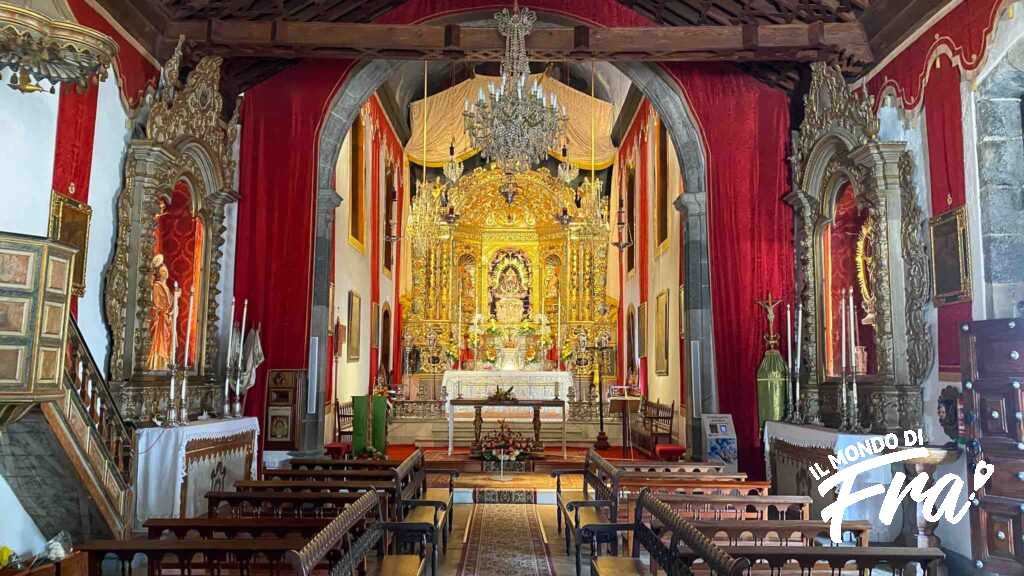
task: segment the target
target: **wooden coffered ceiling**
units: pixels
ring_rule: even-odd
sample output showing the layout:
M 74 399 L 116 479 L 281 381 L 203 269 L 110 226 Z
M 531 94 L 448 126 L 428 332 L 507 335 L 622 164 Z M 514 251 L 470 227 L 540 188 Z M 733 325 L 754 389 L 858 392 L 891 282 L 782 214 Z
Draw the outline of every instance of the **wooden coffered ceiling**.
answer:
M 571 25 L 539 27 L 527 42 L 532 58 L 540 60 L 638 60 L 733 61 L 757 78 L 791 92 L 797 89 L 806 61 L 827 60 L 839 63 L 854 78 L 886 55 L 951 0 L 618 0 L 658 24 L 656 29 L 592 28 Z M 193 54 L 217 53 L 226 58 L 223 92 L 230 96 L 248 88 L 306 56 L 417 59 L 421 58 L 479 61 L 495 60 L 504 45 L 496 30 L 471 24 L 455 25 L 380 26 L 368 23 L 401 4 L 403 0 L 95 0 L 149 51 L 162 60 L 169 56 L 179 34 L 185 34 Z

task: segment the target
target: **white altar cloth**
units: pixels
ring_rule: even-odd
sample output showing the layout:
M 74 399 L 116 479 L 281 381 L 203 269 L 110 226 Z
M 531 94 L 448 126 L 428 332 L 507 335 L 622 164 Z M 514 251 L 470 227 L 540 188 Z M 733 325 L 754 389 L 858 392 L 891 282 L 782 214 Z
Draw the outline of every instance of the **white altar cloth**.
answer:
M 832 429 L 806 425 L 796 425 L 780 422 L 770 421 L 765 423 L 764 438 L 767 480 L 772 482 L 771 449 L 771 439 L 781 440 L 795 446 L 828 449 L 837 454 L 846 447 L 878 435 L 843 433 Z M 843 521 L 869 521 L 871 525 L 871 541 L 876 542 L 893 542 L 902 530 L 902 517 L 899 513 L 894 519 L 891 526 L 887 526 L 879 520 L 879 514 L 884 498 L 885 493 L 859 502 L 846 508 Z M 892 467 L 883 467 L 858 474 L 853 480 L 852 493 L 871 485 L 881 484 L 888 487 L 893 477 Z M 812 480 L 814 493 L 809 495 L 818 500 L 817 486 L 819 482 Z M 820 463 L 823 469 L 832 470 L 828 461 Z M 820 520 L 816 510 L 814 520 Z M 783 485 L 781 477 L 779 485 Z
M 198 421 L 187 425 L 167 428 L 161 427 L 141 428 L 136 431 L 137 462 L 136 477 L 136 529 L 140 529 L 147 518 L 191 517 L 205 511 L 205 490 L 193 489 L 182 511 L 182 491 L 186 477 L 190 472 L 186 459 L 186 449 L 190 442 L 201 440 L 218 441 L 251 433 L 252 439 L 251 447 L 245 446 L 248 458 L 237 449 L 212 463 L 196 459 L 195 474 L 207 476 L 205 486 L 209 486 L 209 477 L 215 464 L 225 460 L 225 489 L 229 491 L 240 477 L 256 478 L 258 469 L 257 453 L 260 425 L 255 417 Z M 239 462 L 250 464 L 249 470 L 239 469 Z

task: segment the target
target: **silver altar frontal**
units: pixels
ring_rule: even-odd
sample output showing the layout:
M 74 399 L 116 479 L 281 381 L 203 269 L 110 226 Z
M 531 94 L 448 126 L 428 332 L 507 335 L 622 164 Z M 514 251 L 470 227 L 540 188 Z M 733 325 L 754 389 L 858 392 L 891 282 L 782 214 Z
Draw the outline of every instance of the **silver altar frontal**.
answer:
M 451 413 L 453 409 L 449 400 L 457 398 L 472 399 L 487 399 L 499 389 L 506 390 L 512 387 L 514 398 L 521 400 L 550 400 L 554 399 L 567 400 L 573 377 L 569 371 L 469 371 L 449 370 L 444 373 L 442 383 L 447 394 L 446 412 Z M 465 414 L 472 414 L 471 408 Z

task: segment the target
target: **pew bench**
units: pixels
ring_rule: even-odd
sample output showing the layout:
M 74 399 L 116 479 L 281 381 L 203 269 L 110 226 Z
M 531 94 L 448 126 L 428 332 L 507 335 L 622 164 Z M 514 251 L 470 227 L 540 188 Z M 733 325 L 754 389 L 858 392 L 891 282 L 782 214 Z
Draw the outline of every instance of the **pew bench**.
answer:
M 633 543 L 629 557 L 601 556 L 593 555 L 591 559 L 591 576 L 650 576 L 663 572 L 669 576 L 690 576 L 690 564 L 677 550 L 694 550 L 718 576 L 739 576 L 751 566 L 748 560 L 733 557 L 726 551 L 716 546 L 713 542 L 658 500 L 650 491 L 644 490 L 639 494 L 636 512 L 632 522 L 591 525 L 588 529 L 596 538 L 603 533 L 606 538 L 617 539 L 619 532 L 628 532 Z M 647 565 L 641 560 L 641 550 L 647 551 L 651 564 Z M 644 518 L 652 518 L 652 524 L 645 523 Z M 657 532 L 651 525 L 658 526 Z
M 330 574 L 347 575 L 363 572 L 365 556 L 372 550 L 377 550 L 379 563 L 375 573 L 381 576 L 416 576 L 424 571 L 423 550 L 422 546 L 419 554 L 385 554 L 385 535 L 392 531 L 400 531 L 404 528 L 393 522 L 384 522 L 383 517 L 385 508 L 381 506 L 380 500 L 370 493 L 366 493 L 334 519 L 320 534 L 300 549 L 288 552 L 287 559 L 292 566 L 296 576 L 310 576 L 318 565 L 322 563 L 329 552 L 336 549 L 344 551 L 334 564 Z M 436 575 L 436 550 L 431 553 L 431 576 Z
M 668 405 L 655 401 L 651 401 L 644 399 L 641 403 L 639 411 L 630 415 L 630 434 L 632 445 L 638 447 L 650 457 L 655 457 L 661 460 L 679 461 L 685 453 L 685 447 L 673 443 L 673 425 L 675 413 L 675 403 Z
M 294 536 L 309 540 L 330 522 L 331 518 L 277 518 L 270 522 L 262 518 L 219 518 L 197 517 L 195 518 L 151 518 L 143 524 L 149 539 L 156 539 L 170 535 L 180 540 L 192 537 L 204 539 L 219 538 L 235 538 L 244 535 L 254 538 L 274 537 L 283 538 Z
M 810 520 L 811 505 L 813 501 L 810 496 L 781 496 L 777 495 L 759 496 L 658 494 L 659 500 L 671 508 L 675 513 L 688 520 Z
M 179 574 L 188 574 L 198 568 L 214 573 L 220 573 L 226 569 L 237 570 L 242 574 L 249 573 L 254 566 L 274 572 L 287 571 L 286 557 L 289 551 L 306 545 L 307 539 L 291 537 L 285 538 L 220 539 L 198 539 L 194 538 L 174 539 L 93 540 L 82 544 L 77 548 L 87 555 L 88 572 L 90 576 L 102 576 L 102 564 L 105 558 L 113 556 L 119 561 L 121 574 L 131 575 L 131 563 L 140 554 L 146 558 L 150 575 L 159 576 L 165 568 Z M 322 560 L 331 560 L 325 555 Z
M 751 567 L 747 573 L 779 575 L 837 574 L 873 574 L 876 569 L 886 569 L 895 576 L 903 576 L 910 567 L 918 566 L 924 575 L 934 575 L 946 556 L 939 548 L 892 547 L 812 546 L 730 546 L 719 548 L 725 553 L 735 558 L 749 562 Z M 694 573 L 716 573 L 714 567 L 703 560 L 699 551 L 679 545 L 676 549 L 678 559 L 689 565 Z
M 565 523 L 565 536 L 566 554 L 570 554 L 572 542 L 575 542 L 575 555 L 576 575 L 581 574 L 582 563 L 581 549 L 583 541 L 590 542 L 593 550 L 595 546 L 605 543 L 612 545 L 613 553 L 617 553 L 618 541 L 614 534 L 601 533 L 595 541 L 587 530 L 590 525 L 614 523 L 618 516 L 618 501 L 619 495 L 618 470 L 594 450 L 589 448 L 581 469 L 568 469 L 551 471 L 551 476 L 556 479 L 556 520 L 558 532 L 562 534 L 562 524 Z M 578 474 L 582 476 L 582 490 L 563 490 L 561 484 L 562 476 Z
M 622 461 L 615 464 L 623 474 L 635 473 L 639 474 L 650 473 L 673 476 L 680 474 L 708 474 L 721 476 L 724 465 L 699 462 L 675 462 L 653 461 Z M 742 479 L 746 479 L 746 474 L 736 474 Z
M 689 520 L 689 523 L 719 546 L 732 546 L 749 545 L 758 546 L 781 545 L 812 546 L 819 542 L 833 545 L 829 539 L 830 524 L 822 521 L 806 520 Z M 862 547 L 869 546 L 871 523 L 866 521 L 844 521 L 843 526 L 844 543 Z
M 425 458 L 421 450 L 417 450 L 396 469 L 397 477 L 404 480 L 401 484 L 396 513 L 396 521 L 407 526 L 402 532 L 417 538 L 424 537 L 434 546 L 439 542 L 446 554 L 449 538 L 453 530 L 454 498 L 454 479 L 460 475 L 458 470 L 435 468 L 427 470 L 425 466 Z M 444 488 L 430 488 L 427 484 L 427 473 L 448 475 L 448 486 Z M 421 528 L 428 524 L 432 527 L 429 531 Z
M 340 513 L 344 508 L 357 500 L 363 494 L 356 492 L 334 492 L 312 491 L 285 492 L 273 491 L 227 492 L 215 491 L 207 493 L 208 509 L 208 517 L 270 517 L 274 518 L 291 517 L 333 517 Z M 387 494 L 374 491 L 374 495 L 387 501 Z

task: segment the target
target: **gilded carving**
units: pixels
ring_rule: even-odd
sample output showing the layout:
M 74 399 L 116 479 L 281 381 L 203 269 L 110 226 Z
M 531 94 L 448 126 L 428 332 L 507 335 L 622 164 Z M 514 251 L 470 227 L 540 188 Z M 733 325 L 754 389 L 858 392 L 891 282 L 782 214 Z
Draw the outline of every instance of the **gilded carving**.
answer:
M 930 271 L 926 252 L 925 229 L 927 222 L 917 198 L 917 191 L 913 181 L 914 161 L 909 153 L 904 153 L 900 159 L 900 170 L 902 217 L 902 243 L 905 272 L 904 284 L 906 296 L 905 308 L 907 327 L 908 348 L 907 353 L 911 386 L 921 386 L 931 371 L 935 360 L 934 338 L 924 314 L 930 300 Z
M 150 91 L 134 115 L 134 137 L 128 146 L 123 187 L 117 199 L 117 227 L 114 251 L 107 271 L 104 299 L 111 336 L 110 366 L 111 380 L 122 386 L 122 408 L 128 419 L 144 418 L 156 410 L 155 402 L 162 396 L 154 391 L 167 383 L 165 378 L 154 378 L 147 362 L 152 345 L 149 320 L 153 299 L 154 274 L 161 268 L 154 252 L 156 220 L 177 182 L 186 182 L 192 204 L 188 210 L 201 223 L 203 234 L 202 252 L 193 256 L 201 259 L 201 276 L 195 284 L 200 303 L 196 312 L 203 325 L 197 329 L 196 362 L 190 388 L 203 403 L 199 408 L 213 412 L 217 403 L 213 393 L 214 363 L 218 355 L 218 286 L 223 255 L 225 205 L 238 199 L 233 186 L 235 167 L 233 147 L 238 134 L 238 105 L 233 118 L 226 122 L 222 118 L 223 104 L 219 91 L 222 58 L 203 57 L 183 82 L 180 74 L 183 44 L 182 40 L 163 69 L 159 88 Z

